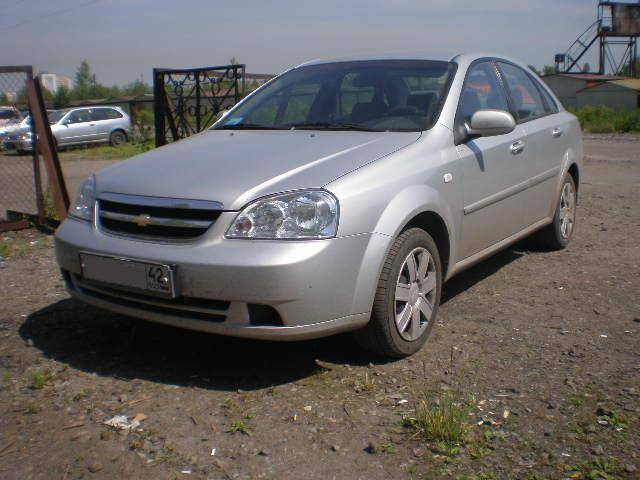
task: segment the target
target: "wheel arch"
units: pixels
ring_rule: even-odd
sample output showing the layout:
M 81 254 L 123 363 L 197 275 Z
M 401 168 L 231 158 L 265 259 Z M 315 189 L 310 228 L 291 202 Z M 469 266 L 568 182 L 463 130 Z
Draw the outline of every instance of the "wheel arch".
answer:
M 574 181 L 576 187 L 576 191 L 580 190 L 579 189 L 580 181 L 580 171 L 577 163 L 576 162 L 572 162 L 567 171 L 572 177 Z
M 117 127 L 110 131 L 109 136 L 109 140 L 113 134 L 118 132 L 122 133 L 127 141 L 129 140 L 129 135 L 126 130 L 121 127 Z
M 431 210 L 426 210 L 416 215 L 406 223 L 399 233 L 401 233 L 411 228 L 419 228 L 427 232 L 433 239 L 437 246 L 442 268 L 442 275 L 445 279 L 449 269 L 450 255 L 451 250 L 449 230 L 443 218 L 437 213 Z

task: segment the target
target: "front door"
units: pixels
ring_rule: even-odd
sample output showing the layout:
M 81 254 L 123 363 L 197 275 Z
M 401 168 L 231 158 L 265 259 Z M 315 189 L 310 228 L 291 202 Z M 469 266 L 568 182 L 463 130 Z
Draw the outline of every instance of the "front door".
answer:
M 521 186 L 526 180 L 526 164 L 528 157 L 527 141 L 525 131 L 521 126 L 517 126 L 514 131 L 508 134 L 473 139 L 457 147 L 462 166 L 463 178 L 463 214 L 461 236 L 459 240 L 461 260 L 483 250 L 518 232 L 526 226 L 522 217 L 523 207 Z M 509 110 L 506 93 L 503 86 L 500 82 L 493 62 L 487 61 L 472 66 L 466 78 L 455 122 L 468 122 L 476 111 L 486 109 Z
M 59 129 L 58 142 L 60 145 L 89 142 L 95 140 L 95 123 L 91 117 L 91 113 L 89 109 L 78 109 L 69 113 L 67 117 L 63 122 L 63 127 Z

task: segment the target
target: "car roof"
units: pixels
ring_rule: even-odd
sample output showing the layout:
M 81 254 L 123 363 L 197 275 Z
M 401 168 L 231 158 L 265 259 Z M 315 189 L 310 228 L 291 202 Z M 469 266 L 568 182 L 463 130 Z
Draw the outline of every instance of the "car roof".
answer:
M 522 63 L 499 53 L 478 51 L 480 52 L 459 53 L 452 56 L 433 55 L 425 52 L 421 53 L 408 53 L 374 54 L 322 59 L 316 59 L 305 62 L 297 66 L 296 68 L 304 66 L 333 63 L 361 61 L 390 60 L 416 60 L 433 61 L 454 62 L 463 65 L 467 65 L 480 58 L 493 58 L 505 60 L 522 66 Z

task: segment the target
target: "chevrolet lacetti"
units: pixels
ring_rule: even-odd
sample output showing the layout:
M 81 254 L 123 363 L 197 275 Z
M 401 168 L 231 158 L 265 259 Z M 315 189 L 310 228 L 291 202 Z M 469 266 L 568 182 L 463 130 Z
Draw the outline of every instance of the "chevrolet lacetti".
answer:
M 565 248 L 573 235 L 582 152 L 580 125 L 539 78 L 519 62 L 499 56 L 462 54 L 443 61 L 412 57 L 315 61 L 293 68 L 253 92 L 204 132 L 105 169 L 87 179 L 56 235 L 56 253 L 68 291 L 78 300 L 127 315 L 184 328 L 232 336 L 279 340 L 307 339 L 351 330 L 362 345 L 379 355 L 399 357 L 415 353 L 428 338 L 436 320 L 443 282 L 472 264 L 533 233 L 550 248 Z

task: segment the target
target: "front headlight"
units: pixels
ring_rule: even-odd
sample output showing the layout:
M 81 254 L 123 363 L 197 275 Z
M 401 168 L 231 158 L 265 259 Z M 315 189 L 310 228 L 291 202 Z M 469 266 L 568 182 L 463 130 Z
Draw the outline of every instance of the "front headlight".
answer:
M 23 134 L 21 137 L 22 140 L 29 141 L 32 139 L 32 133 L 30 132 Z
M 94 214 L 95 194 L 95 178 L 92 174 L 80 187 L 78 194 L 69 211 L 69 215 L 75 218 L 92 222 Z
M 276 239 L 289 239 L 298 240 L 330 238 L 336 236 L 339 216 L 337 199 L 329 192 L 322 190 L 310 190 L 274 195 L 257 200 L 245 207 L 238 215 L 228 230 L 226 236 L 230 238 Z

